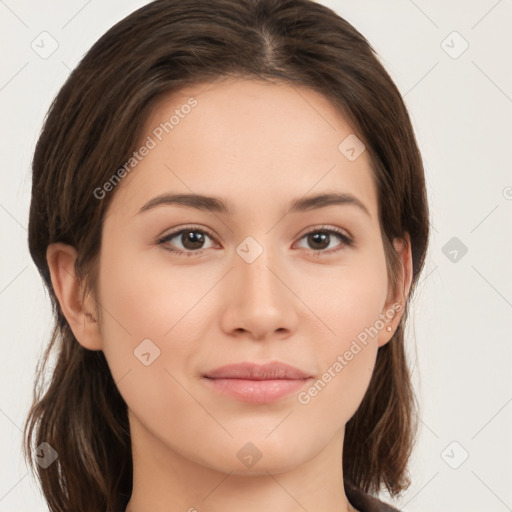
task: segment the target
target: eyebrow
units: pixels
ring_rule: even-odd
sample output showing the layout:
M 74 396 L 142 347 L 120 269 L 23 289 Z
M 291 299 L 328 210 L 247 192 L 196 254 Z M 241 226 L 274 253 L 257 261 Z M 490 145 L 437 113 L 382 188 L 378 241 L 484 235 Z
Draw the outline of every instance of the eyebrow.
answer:
M 152 199 L 142 206 L 139 213 L 141 213 L 162 205 L 178 205 L 205 211 L 229 215 L 232 213 L 232 209 L 222 199 L 214 197 L 196 194 L 162 194 Z M 352 205 L 357 207 L 367 215 L 371 217 L 368 209 L 358 198 L 351 194 L 347 193 L 323 193 L 315 195 L 296 199 L 291 201 L 288 207 L 288 213 L 295 213 L 309 211 L 333 205 Z

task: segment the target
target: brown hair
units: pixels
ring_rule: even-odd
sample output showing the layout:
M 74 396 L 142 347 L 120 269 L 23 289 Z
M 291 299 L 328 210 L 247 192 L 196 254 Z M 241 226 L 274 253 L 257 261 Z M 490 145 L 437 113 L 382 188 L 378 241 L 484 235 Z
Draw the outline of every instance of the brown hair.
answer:
M 47 245 L 60 241 L 77 248 L 76 272 L 94 290 L 94 273 L 101 242 L 102 221 L 115 190 L 98 201 L 92 190 L 103 185 L 134 151 L 149 111 L 160 97 L 185 86 L 233 76 L 302 85 L 320 92 L 340 110 L 369 151 L 378 192 L 379 215 L 390 284 L 396 286 L 400 263 L 391 241 L 409 232 L 413 259 L 413 278 L 403 317 L 390 342 L 379 348 L 373 377 L 359 409 L 346 425 L 343 456 L 344 481 L 364 492 L 379 492 L 383 484 L 393 496 L 403 491 L 410 483 L 406 469 L 416 434 L 415 401 L 404 350 L 404 329 L 407 307 L 424 262 L 429 233 L 428 210 L 422 162 L 406 107 L 395 84 L 382 66 L 369 42 L 333 10 L 309 0 L 156 0 L 124 18 L 99 39 L 73 71 L 51 105 L 34 153 L 32 194 L 29 224 L 29 249 L 51 296 L 55 319 L 54 333 L 38 366 L 33 403 L 25 425 L 23 450 L 28 463 L 36 470 L 50 511 L 124 511 L 132 491 L 132 458 L 127 409 L 108 368 L 103 352 L 86 350 L 76 341 L 53 292 L 46 256 Z M 31 457 L 33 449 L 46 441 L 58 452 L 58 459 L 46 469 L 36 466 Z M 44 371 L 54 350 L 58 353 L 48 384 L 44 390 Z

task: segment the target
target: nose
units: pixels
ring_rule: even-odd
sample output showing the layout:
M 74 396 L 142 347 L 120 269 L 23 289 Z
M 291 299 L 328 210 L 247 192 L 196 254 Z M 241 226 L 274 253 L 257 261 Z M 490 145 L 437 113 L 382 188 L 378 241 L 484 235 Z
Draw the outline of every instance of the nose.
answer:
M 283 339 L 289 337 L 296 330 L 298 315 L 296 310 L 298 301 L 293 292 L 293 285 L 284 264 L 278 265 L 267 250 L 263 251 L 254 261 L 247 260 L 235 253 L 234 258 L 234 267 L 227 281 L 225 308 L 222 317 L 222 327 L 228 334 L 248 337 L 255 340 L 261 340 L 269 338 L 276 338 Z

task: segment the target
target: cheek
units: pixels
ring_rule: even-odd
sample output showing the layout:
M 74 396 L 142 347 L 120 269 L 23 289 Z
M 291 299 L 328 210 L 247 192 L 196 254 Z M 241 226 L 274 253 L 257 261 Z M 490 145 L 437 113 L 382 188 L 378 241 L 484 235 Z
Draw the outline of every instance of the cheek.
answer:
M 159 259 L 160 264 L 156 265 L 151 259 L 130 251 L 115 253 L 106 249 L 102 255 L 100 268 L 99 289 L 104 308 L 109 311 L 104 318 L 105 329 L 104 334 L 105 342 L 120 337 L 129 338 L 133 344 L 147 338 L 160 342 L 164 342 L 180 330 L 182 321 L 187 323 L 188 317 L 194 315 L 194 309 L 211 287 L 213 276 L 196 267 L 174 266 L 163 258 Z
M 378 334 L 385 326 L 379 316 L 385 303 L 387 292 L 387 278 L 384 254 L 376 250 L 370 258 L 360 258 L 357 264 L 337 269 L 329 269 L 328 279 L 311 275 L 303 281 L 301 296 L 307 297 L 309 307 L 315 316 L 321 320 L 312 338 L 317 340 L 315 344 L 315 353 L 319 363 L 320 373 L 319 379 L 298 399 L 300 403 L 320 408 L 332 406 L 328 414 L 340 414 L 340 420 L 348 421 L 347 412 L 355 412 L 362 399 L 371 379 L 378 349 Z
M 207 340 L 207 335 L 212 326 L 211 319 L 215 317 L 213 310 L 218 290 L 212 288 L 225 272 L 216 272 L 204 265 L 189 266 L 172 264 L 165 254 L 152 258 L 127 247 L 121 251 L 123 240 L 113 243 L 112 236 L 109 245 L 104 246 L 100 259 L 100 270 L 98 278 L 98 291 L 103 310 L 101 329 L 104 353 L 115 381 L 123 377 L 119 389 L 125 400 L 133 408 L 147 408 L 148 417 L 159 417 L 158 404 L 167 404 L 171 410 L 180 410 L 190 404 L 190 399 L 178 384 L 194 379 L 198 356 L 206 347 L 200 343 Z M 150 391 L 152 400 L 148 401 L 143 390 Z
M 103 311 L 101 329 L 104 353 L 118 389 L 129 408 L 139 418 L 150 424 L 155 433 L 164 428 L 167 437 L 180 439 L 192 435 L 198 429 L 197 436 L 205 421 L 184 421 L 185 425 L 176 421 L 176 411 L 190 411 L 195 404 L 186 390 L 190 381 L 194 378 L 192 371 L 197 351 L 197 341 L 205 337 L 198 334 L 205 322 L 205 312 L 200 308 L 205 304 L 200 300 L 212 286 L 212 276 L 206 276 L 190 268 L 167 265 L 157 266 L 132 251 L 113 250 L 112 245 L 105 247 L 101 255 L 98 288 Z M 200 416 L 202 412 L 198 407 L 194 414 Z
M 327 344 L 331 351 L 347 348 L 351 341 L 359 336 L 363 342 L 366 334 L 369 342 L 376 339 L 375 330 L 384 326 L 379 320 L 379 316 L 383 311 L 388 291 L 388 284 L 384 254 L 376 247 L 374 251 L 368 251 L 354 259 L 354 263 L 315 271 L 304 272 L 297 284 L 301 297 L 304 297 L 310 310 L 321 322 L 320 327 L 324 335 L 323 345 L 327 339 L 331 342 Z

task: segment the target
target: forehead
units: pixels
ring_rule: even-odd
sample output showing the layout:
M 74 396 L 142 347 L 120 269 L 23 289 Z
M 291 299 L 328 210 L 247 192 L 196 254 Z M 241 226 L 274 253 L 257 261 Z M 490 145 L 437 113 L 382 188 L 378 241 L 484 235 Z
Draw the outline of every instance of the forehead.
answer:
M 340 112 L 321 94 L 304 86 L 270 83 L 245 79 L 226 79 L 208 83 L 203 83 L 181 89 L 161 98 L 152 108 L 146 121 L 140 143 L 151 148 L 123 181 L 118 194 L 138 208 L 154 195 L 170 192 L 184 192 L 224 197 L 235 212 L 243 206 L 254 211 L 273 204 L 277 205 L 305 195 L 333 190 L 354 194 L 365 204 L 373 217 L 377 215 L 377 199 L 368 151 L 364 151 L 354 160 L 346 157 L 344 141 L 353 141 L 354 130 Z

